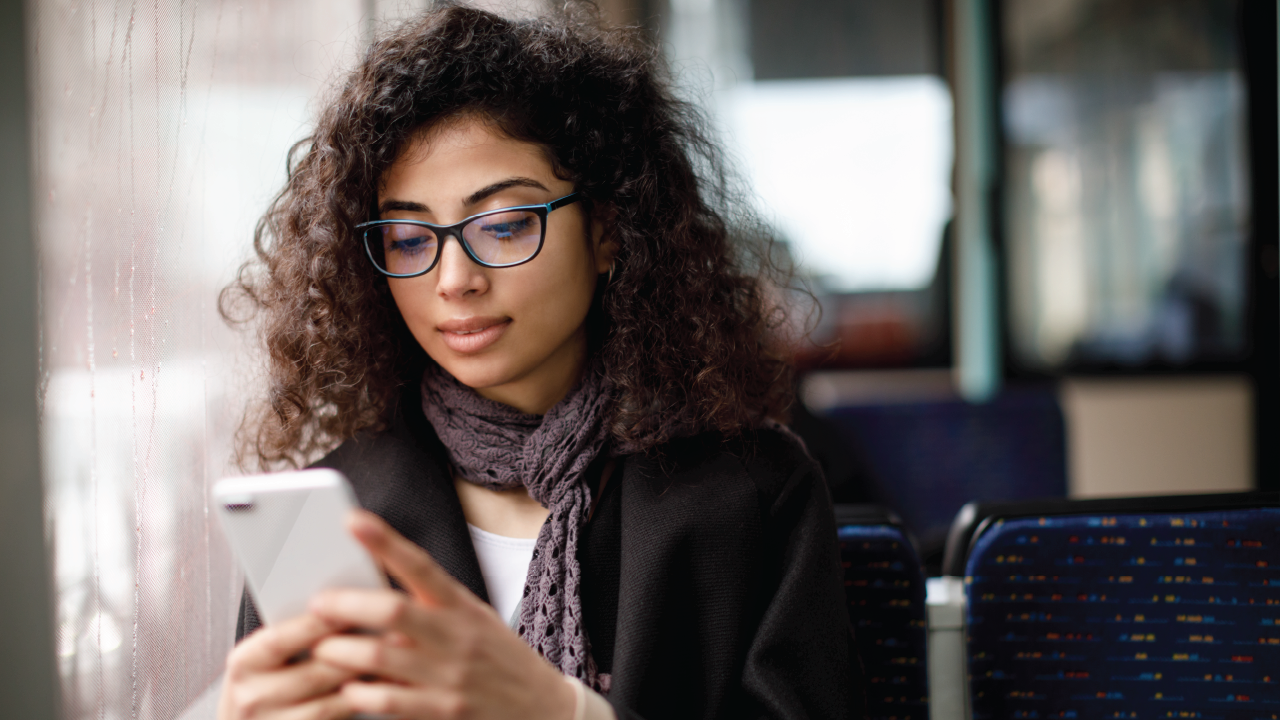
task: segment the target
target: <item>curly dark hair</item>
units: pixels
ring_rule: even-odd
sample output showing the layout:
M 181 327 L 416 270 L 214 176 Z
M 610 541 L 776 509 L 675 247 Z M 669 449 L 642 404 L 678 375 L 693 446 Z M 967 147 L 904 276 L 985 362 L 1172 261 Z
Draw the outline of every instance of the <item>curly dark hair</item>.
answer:
M 385 428 L 404 384 L 417 383 L 428 359 L 401 319 L 384 278 L 369 264 L 353 225 L 375 217 L 380 179 L 410 141 L 441 123 L 467 114 L 482 117 L 511 138 L 543 146 L 557 175 L 572 182 L 608 220 L 607 234 L 618 243 L 615 276 L 589 314 L 589 337 L 618 396 L 610 428 L 616 439 L 649 451 L 678 433 L 711 430 L 733 436 L 768 419 L 784 419 L 792 395 L 789 357 L 777 331 L 784 318 L 773 289 L 767 236 L 739 198 L 702 112 L 675 96 L 662 56 L 636 29 L 605 28 L 593 6 L 570 7 L 545 18 L 515 20 L 452 4 L 437 8 L 377 39 L 322 112 L 315 132 L 290 151 L 287 183 L 260 221 L 255 236 L 256 259 L 247 263 L 219 300 L 223 316 L 235 323 L 258 316 L 269 359 L 269 396 L 241 427 L 239 457 L 265 468 L 302 464 L 361 430 Z

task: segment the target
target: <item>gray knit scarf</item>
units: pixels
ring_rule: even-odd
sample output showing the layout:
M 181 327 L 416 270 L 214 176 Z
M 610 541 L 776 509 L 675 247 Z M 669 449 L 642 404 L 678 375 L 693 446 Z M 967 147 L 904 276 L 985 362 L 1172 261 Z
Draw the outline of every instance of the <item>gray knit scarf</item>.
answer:
M 550 516 L 539 532 L 525 584 L 518 633 L 532 647 L 565 674 L 572 675 L 599 692 L 608 692 L 611 677 L 598 672 L 584 628 L 580 595 L 581 571 L 577 558 L 580 531 L 591 509 L 591 496 L 583 473 L 605 448 L 609 434 L 605 424 L 613 398 L 597 366 L 589 365 L 581 380 L 567 396 L 543 416 L 525 414 L 503 404 L 487 400 L 433 364 L 424 375 L 422 390 L 423 410 L 439 436 L 457 473 L 466 480 L 491 490 L 525 486 L 531 497 L 550 510 Z

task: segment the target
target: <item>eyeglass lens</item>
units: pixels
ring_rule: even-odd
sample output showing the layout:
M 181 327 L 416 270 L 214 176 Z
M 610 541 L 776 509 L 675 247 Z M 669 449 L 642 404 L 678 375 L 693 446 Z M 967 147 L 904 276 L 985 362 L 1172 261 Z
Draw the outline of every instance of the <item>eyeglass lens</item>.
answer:
M 542 234 L 542 222 L 539 213 L 525 210 L 515 210 L 479 217 L 464 226 L 462 232 L 463 240 L 474 255 L 484 264 L 498 266 L 515 264 L 527 260 L 537 252 Z M 369 229 L 366 233 L 366 241 L 375 262 L 383 271 L 396 275 L 405 275 L 422 272 L 435 262 L 439 249 L 440 239 L 437 232 L 427 227 L 405 223 L 391 223 Z

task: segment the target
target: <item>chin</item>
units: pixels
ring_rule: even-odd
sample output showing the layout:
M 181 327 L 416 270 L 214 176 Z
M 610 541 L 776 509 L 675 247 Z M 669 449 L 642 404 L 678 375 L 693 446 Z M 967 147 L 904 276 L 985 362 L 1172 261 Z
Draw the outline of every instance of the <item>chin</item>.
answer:
M 497 358 L 468 358 L 446 357 L 442 360 L 433 356 L 438 365 L 464 385 L 477 390 L 498 386 L 511 382 L 515 377 L 508 364 Z

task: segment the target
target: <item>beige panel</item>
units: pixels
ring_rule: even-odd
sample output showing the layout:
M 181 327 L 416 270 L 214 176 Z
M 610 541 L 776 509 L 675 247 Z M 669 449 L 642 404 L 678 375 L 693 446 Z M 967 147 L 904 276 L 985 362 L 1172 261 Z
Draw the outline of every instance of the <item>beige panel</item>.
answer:
M 906 370 L 834 371 L 820 371 L 807 373 L 801 382 L 800 397 L 809 410 L 820 413 L 841 406 L 904 402 L 937 402 L 958 399 L 953 372 L 948 369 L 912 369 Z
M 1061 397 L 1067 424 L 1069 492 L 1073 498 L 1237 491 L 1253 488 L 1251 412 L 1251 383 L 1246 377 L 1234 377 L 1122 380 L 1072 379 L 1062 382 Z

